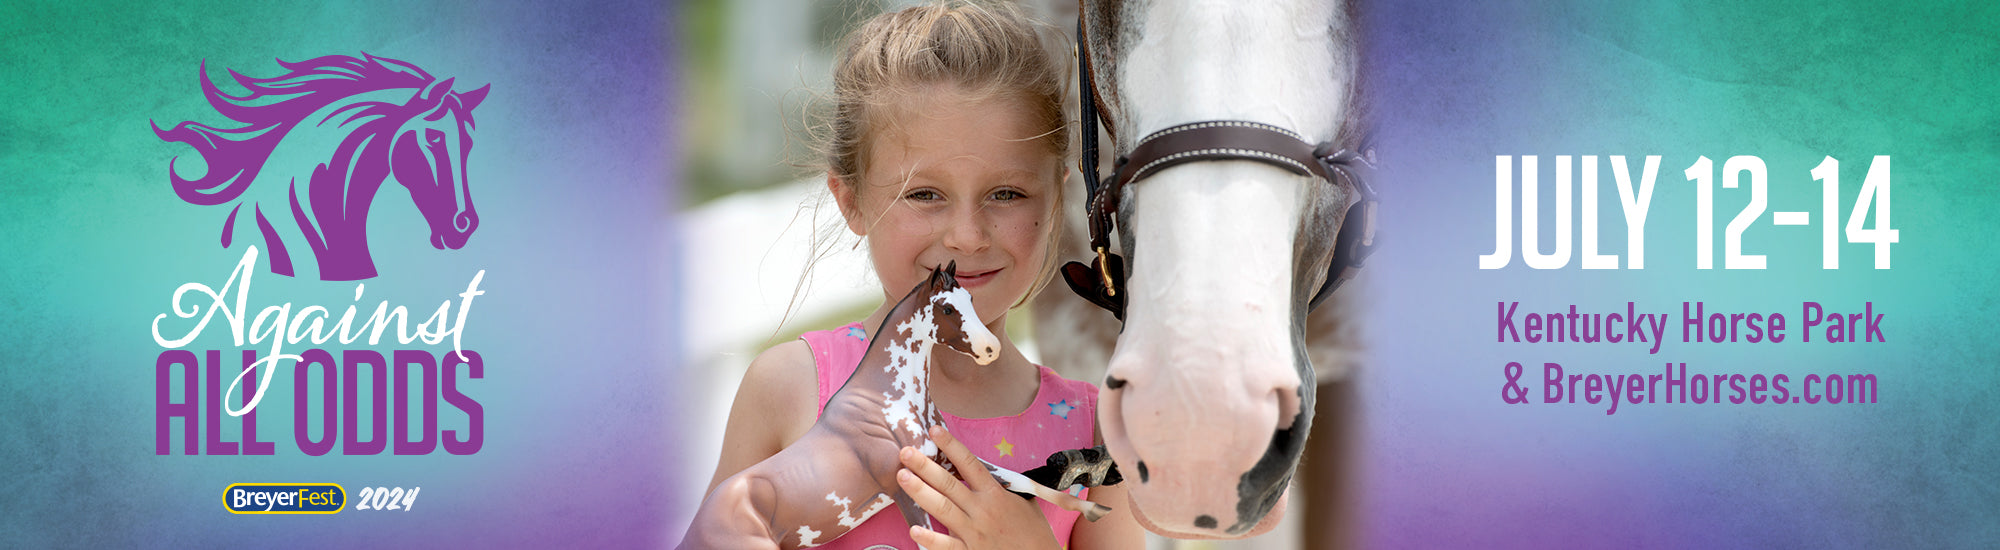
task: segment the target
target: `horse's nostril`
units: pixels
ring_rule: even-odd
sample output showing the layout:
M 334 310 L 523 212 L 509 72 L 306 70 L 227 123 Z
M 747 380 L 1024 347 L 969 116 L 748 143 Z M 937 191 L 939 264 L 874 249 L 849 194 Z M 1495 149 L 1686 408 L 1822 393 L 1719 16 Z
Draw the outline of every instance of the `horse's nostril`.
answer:
M 1111 376 L 1107 376 L 1105 383 L 1106 387 L 1113 390 L 1120 389 L 1125 386 L 1127 382 L 1123 379 L 1118 378 Z
M 1149 479 L 1149 475 L 1146 464 L 1142 461 L 1136 462 L 1136 468 L 1139 474 L 1140 480 L 1143 483 L 1147 483 Z
M 1216 519 L 1209 515 L 1204 514 L 1199 516 L 1195 519 L 1194 523 L 1196 527 L 1204 529 L 1215 529 L 1218 523 Z
M 477 225 L 477 215 L 471 212 L 463 212 L 454 217 L 454 225 L 456 229 L 462 232 L 469 231 Z

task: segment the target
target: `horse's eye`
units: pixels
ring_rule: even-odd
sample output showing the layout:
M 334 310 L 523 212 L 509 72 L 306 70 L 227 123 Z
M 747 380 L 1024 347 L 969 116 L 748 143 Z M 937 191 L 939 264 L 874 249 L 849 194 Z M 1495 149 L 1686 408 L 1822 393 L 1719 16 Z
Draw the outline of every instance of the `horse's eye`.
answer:
M 433 144 L 442 143 L 445 137 L 443 133 L 433 129 L 426 131 L 426 137 L 429 142 Z
M 952 305 L 947 304 L 943 306 L 943 311 L 942 309 L 944 315 L 957 315 L 958 313 Z

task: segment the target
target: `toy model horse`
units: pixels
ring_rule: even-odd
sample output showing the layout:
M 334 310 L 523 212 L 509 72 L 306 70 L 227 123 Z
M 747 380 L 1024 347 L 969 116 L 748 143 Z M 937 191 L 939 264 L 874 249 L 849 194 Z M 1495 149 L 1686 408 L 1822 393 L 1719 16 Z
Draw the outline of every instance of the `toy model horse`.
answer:
M 894 307 L 876 333 L 860 366 L 828 402 L 821 417 L 802 437 L 775 455 L 721 482 L 702 503 L 681 546 L 691 549 L 804 548 L 824 544 L 850 531 L 894 502 L 910 525 L 931 526 L 927 515 L 896 482 L 901 447 L 914 447 L 956 473 L 929 435 L 931 427 L 944 423 L 928 394 L 931 350 L 937 343 L 986 365 L 998 357 L 1001 345 L 974 311 L 970 294 L 955 282 L 955 264 L 934 273 Z M 1008 490 L 1040 496 L 1065 509 L 1082 512 L 1090 521 L 1101 517 L 1109 509 L 1030 482 L 1024 475 L 985 465 Z
M 1101 111 L 1119 161 L 1102 186 L 1093 185 L 1088 213 L 1096 263 L 1065 267 L 1065 276 L 1080 295 L 1120 316 L 1124 325 L 1110 357 L 1099 412 L 1106 446 L 1128 478 L 1135 518 L 1150 531 L 1179 538 L 1239 538 L 1267 531 L 1284 512 L 1284 493 L 1305 447 L 1316 403 L 1305 326 L 1308 313 L 1357 268 L 1372 244 L 1373 192 L 1358 177 L 1350 104 L 1358 65 L 1351 16 L 1337 3 L 1322 0 L 1248 3 L 1084 0 L 1080 10 L 1086 78 L 1095 93 L 1084 98 L 1084 173 L 1095 173 L 1095 125 Z M 1114 226 L 1124 261 L 1109 249 Z

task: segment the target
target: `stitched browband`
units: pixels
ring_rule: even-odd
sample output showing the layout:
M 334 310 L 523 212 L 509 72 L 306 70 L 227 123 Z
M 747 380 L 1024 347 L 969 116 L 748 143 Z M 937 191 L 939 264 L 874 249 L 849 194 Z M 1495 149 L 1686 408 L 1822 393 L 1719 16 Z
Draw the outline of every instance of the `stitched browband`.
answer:
M 1314 147 L 1292 132 L 1266 124 L 1242 121 L 1207 121 L 1180 125 L 1165 129 L 1148 136 L 1131 153 L 1116 174 L 1115 188 L 1149 177 L 1155 171 L 1190 162 L 1213 160 L 1249 160 L 1266 163 L 1298 174 L 1330 179 L 1320 168 L 1312 155 Z

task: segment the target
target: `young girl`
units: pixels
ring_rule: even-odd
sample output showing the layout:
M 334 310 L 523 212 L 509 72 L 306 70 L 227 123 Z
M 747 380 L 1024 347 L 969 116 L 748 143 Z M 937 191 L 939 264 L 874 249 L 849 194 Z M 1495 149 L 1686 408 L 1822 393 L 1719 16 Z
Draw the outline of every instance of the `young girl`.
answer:
M 984 367 L 953 352 L 933 354 L 931 392 L 951 431 L 934 435 L 964 479 L 957 479 L 917 453 L 904 451 L 900 484 L 943 528 L 936 532 L 906 525 L 899 510 L 888 508 L 825 547 L 838 548 L 1010 548 L 1140 548 L 1145 543 L 1120 486 L 1092 488 L 1085 496 L 1115 509 L 1097 522 L 1000 488 L 974 456 L 1018 472 L 1042 465 L 1051 453 L 1101 444 L 1095 428 L 1097 388 L 1028 362 L 1006 334 L 1007 310 L 1024 303 L 1052 277 L 1069 135 L 1062 108 L 1067 78 L 1026 19 L 1009 8 L 955 3 L 910 8 L 876 17 L 850 35 L 835 69 L 834 109 L 827 133 L 828 187 L 850 231 L 864 239 L 883 287 L 884 303 L 861 322 L 774 346 L 752 361 L 733 404 L 716 473 L 708 488 L 790 445 L 812 426 L 827 401 L 855 369 L 870 336 L 900 298 L 938 266 L 956 262 L 958 283 L 972 292 L 976 312 L 1004 346 L 999 359 Z

